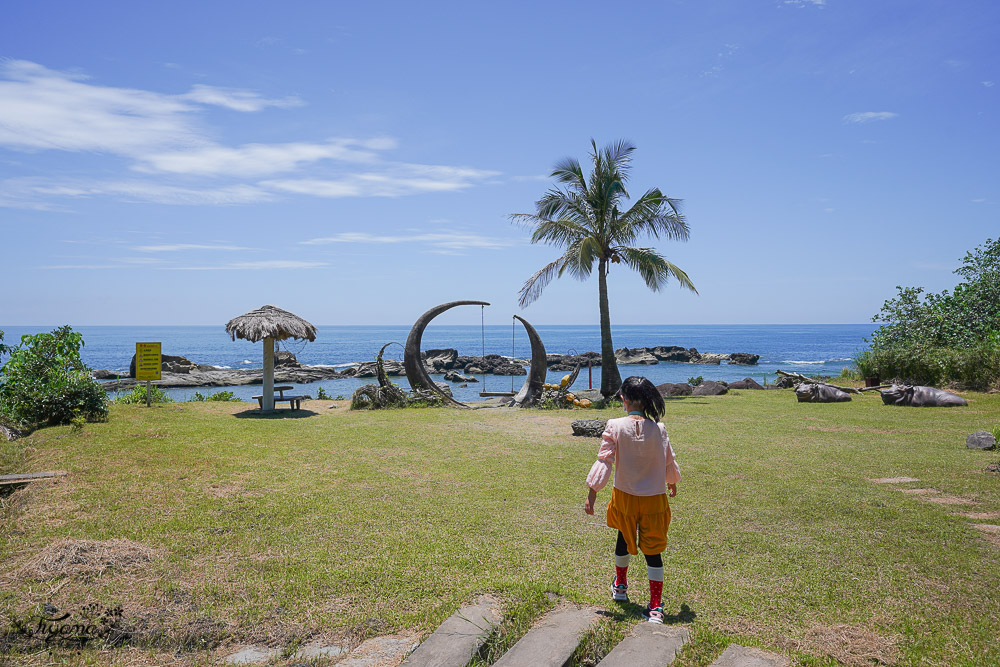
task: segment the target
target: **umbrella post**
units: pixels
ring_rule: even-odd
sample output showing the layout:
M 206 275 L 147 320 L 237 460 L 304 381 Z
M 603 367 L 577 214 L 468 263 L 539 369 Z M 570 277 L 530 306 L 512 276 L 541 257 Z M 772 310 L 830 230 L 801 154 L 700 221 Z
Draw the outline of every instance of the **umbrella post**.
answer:
M 274 337 L 266 337 L 263 342 L 264 344 L 264 355 L 263 359 L 264 367 L 263 372 L 262 411 L 267 412 L 273 411 L 274 407 Z

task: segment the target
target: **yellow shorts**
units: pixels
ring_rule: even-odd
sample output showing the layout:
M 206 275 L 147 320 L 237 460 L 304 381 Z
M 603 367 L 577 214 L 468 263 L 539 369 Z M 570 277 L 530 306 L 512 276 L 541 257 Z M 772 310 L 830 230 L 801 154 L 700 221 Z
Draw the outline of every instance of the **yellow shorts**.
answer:
M 667 533 L 671 517 L 667 493 L 653 496 L 635 496 L 613 487 L 612 497 L 607 509 L 607 525 L 620 531 L 623 535 L 630 554 L 637 555 L 637 545 L 636 536 L 638 532 L 638 547 L 646 555 L 654 555 L 663 552 L 667 543 Z

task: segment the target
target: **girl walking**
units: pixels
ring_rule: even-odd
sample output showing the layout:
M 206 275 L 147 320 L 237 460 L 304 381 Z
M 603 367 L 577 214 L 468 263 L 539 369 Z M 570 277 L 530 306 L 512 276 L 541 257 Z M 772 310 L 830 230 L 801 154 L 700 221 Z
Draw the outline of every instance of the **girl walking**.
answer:
M 665 412 L 664 402 L 657 389 L 648 379 L 634 376 L 625 380 L 620 391 L 626 416 L 608 421 L 596 461 L 587 477 L 589 493 L 583 509 L 593 515 L 597 492 L 607 484 L 614 465 L 613 495 L 607 509 L 607 525 L 618 530 L 615 552 L 616 575 L 611 584 L 612 598 L 617 601 L 627 601 L 627 572 L 630 556 L 641 550 L 645 557 L 650 591 L 650 601 L 645 614 L 652 623 L 663 623 L 662 595 L 663 569 L 662 552 L 667 544 L 667 532 L 671 517 L 667 489 L 670 497 L 676 496 L 680 473 L 664 426 L 660 421 Z

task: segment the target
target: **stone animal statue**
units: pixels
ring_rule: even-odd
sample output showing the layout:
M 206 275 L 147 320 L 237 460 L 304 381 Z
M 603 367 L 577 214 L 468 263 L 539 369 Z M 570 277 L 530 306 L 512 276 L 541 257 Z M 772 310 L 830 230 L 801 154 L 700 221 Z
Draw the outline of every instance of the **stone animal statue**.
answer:
M 919 407 L 943 407 L 964 406 L 968 404 L 966 399 L 946 391 L 932 387 L 922 386 L 898 385 L 893 384 L 890 388 L 880 391 L 884 405 L 893 405 Z
M 844 402 L 851 401 L 850 395 L 832 386 L 821 384 L 801 383 L 794 389 L 798 402 L 825 403 Z

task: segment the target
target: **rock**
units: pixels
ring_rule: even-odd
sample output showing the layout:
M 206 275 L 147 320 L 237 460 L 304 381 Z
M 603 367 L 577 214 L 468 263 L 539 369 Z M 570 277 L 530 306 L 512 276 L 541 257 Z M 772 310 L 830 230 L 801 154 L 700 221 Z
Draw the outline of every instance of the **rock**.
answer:
M 729 359 L 730 355 L 714 353 L 703 353 L 691 359 L 689 363 L 709 365 L 709 364 L 720 365 L 721 361 Z
M 730 354 L 729 364 L 742 365 L 757 365 L 760 355 L 738 352 Z
M 729 383 L 728 385 L 730 389 L 748 389 L 763 390 L 764 387 L 751 378 L 747 377 L 740 381 Z
M 235 369 L 231 370 L 217 369 L 215 370 L 173 374 L 165 371 L 161 380 L 152 382 L 153 385 L 163 388 L 190 387 L 219 387 L 253 385 L 261 385 L 263 380 L 263 369 Z M 275 369 L 274 379 L 276 384 L 305 384 L 321 380 L 353 377 L 354 368 L 349 375 L 332 368 L 304 366 L 294 367 L 280 367 Z M 111 392 L 126 391 L 143 384 L 131 378 L 114 380 L 101 383 L 105 390 Z
M 581 400 L 586 399 L 592 401 L 592 407 L 598 409 L 603 408 L 606 402 L 599 389 L 584 389 L 582 390 L 574 390 L 573 392 L 576 397 Z
M 362 378 L 375 377 L 377 373 L 377 362 L 372 361 L 362 363 L 357 366 L 344 369 L 340 372 L 345 376 Z M 392 376 L 400 376 L 405 374 L 405 370 L 402 363 L 398 361 L 390 359 L 386 360 L 384 358 L 383 362 L 386 374 Z
M 97 370 L 92 370 L 91 373 L 92 377 L 97 380 L 116 380 L 130 377 L 126 374 L 122 374 L 102 369 Z
M 435 385 L 445 394 L 449 397 L 453 396 L 451 389 L 449 385 L 443 382 L 434 382 Z
M 606 421 L 597 419 L 574 420 L 571 425 L 574 436 L 601 437 L 606 427 Z
M 0 424 L 0 436 L 1 436 L 8 441 L 13 441 L 23 437 L 23 433 L 15 428 Z
M 192 372 L 199 372 L 225 370 L 213 366 L 197 364 L 181 356 L 176 356 L 161 354 L 161 372 L 173 374 L 188 374 Z M 129 377 L 134 379 L 136 371 L 136 359 L 134 354 L 130 362 L 129 373 Z
M 979 431 L 968 435 L 966 442 L 967 448 L 979 450 L 992 450 L 996 448 L 997 441 L 994 435 L 987 431 Z
M 296 368 L 301 366 L 293 353 L 284 350 L 280 350 L 275 353 L 275 360 L 274 362 L 275 368 L 282 367 L 287 367 Z
M 820 403 L 848 402 L 852 400 L 849 394 L 829 385 L 806 383 L 801 383 L 795 389 L 796 397 L 799 402 Z
M 663 361 L 685 363 L 690 362 L 692 358 L 699 356 L 697 349 L 693 348 L 688 349 L 678 346 L 658 346 L 649 350 L 658 360 Z
M 448 348 L 442 349 L 429 349 L 423 352 L 421 356 L 425 364 L 434 368 L 450 370 L 456 368 L 458 360 L 458 353 L 456 349 Z
M 794 388 L 797 384 L 795 379 L 787 376 L 780 376 L 778 380 L 774 383 L 774 387 L 779 389 Z
M 451 382 L 464 383 L 476 383 L 480 381 L 477 378 L 463 375 L 455 371 L 450 371 L 444 374 L 444 380 Z
M 699 396 L 703 396 L 722 395 L 728 393 L 728 387 L 726 383 L 709 380 L 705 380 L 700 384 L 692 389 L 692 395 Z
M 690 384 L 686 383 L 665 383 L 656 386 L 656 388 L 662 396 L 686 396 L 692 394 L 693 390 Z
M 615 355 L 617 363 L 623 365 L 654 365 L 660 362 L 647 348 L 621 348 L 615 351 Z
M 884 405 L 891 405 L 921 407 L 947 407 L 964 406 L 968 404 L 966 399 L 946 391 L 931 387 L 921 386 L 895 385 L 880 391 Z

